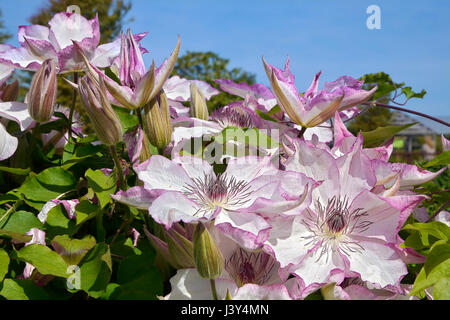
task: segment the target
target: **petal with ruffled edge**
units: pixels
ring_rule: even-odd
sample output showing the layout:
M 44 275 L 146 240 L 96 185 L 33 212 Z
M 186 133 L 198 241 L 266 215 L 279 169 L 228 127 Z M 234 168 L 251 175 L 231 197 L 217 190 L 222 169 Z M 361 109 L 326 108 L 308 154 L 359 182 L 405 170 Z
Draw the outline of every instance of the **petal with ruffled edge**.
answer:
M 96 42 L 95 46 L 97 45 L 100 37 L 99 30 L 98 31 L 99 25 L 97 15 L 93 20 L 89 21 L 84 17 L 76 13 L 61 12 L 54 15 L 52 19 L 49 21 L 50 31 L 49 38 L 54 45 L 57 46 L 58 51 L 72 45 L 73 41 L 81 42 L 86 38 L 92 38 L 92 42 Z
M 322 252 L 322 247 L 319 245 L 313 250 L 307 253 L 299 264 L 288 267 L 288 271 L 299 277 L 303 282 L 304 291 L 308 291 L 309 287 L 316 287 L 316 285 L 321 285 L 325 283 L 331 282 L 330 279 L 336 277 L 336 274 L 343 274 L 346 267 L 345 261 L 339 252 L 337 251 Z
M 293 300 L 287 289 L 284 285 L 278 284 L 268 285 L 246 284 L 238 289 L 236 293 L 232 298 L 234 300 Z
M 155 200 L 153 202 L 149 208 L 149 212 L 153 219 L 160 224 L 162 224 L 168 229 L 175 223 L 181 221 L 188 223 L 199 221 L 208 221 L 218 214 L 221 208 L 216 208 L 216 212 L 212 210 L 208 211 L 201 211 L 199 205 L 186 197 L 180 192 L 168 191 L 163 193 Z
M 316 181 L 326 181 L 314 189 L 312 195 L 314 200 L 321 198 L 324 202 L 336 195 L 340 194 L 341 185 L 339 183 L 339 170 L 336 161 L 328 151 L 311 146 L 304 141 L 296 140 L 294 142 L 295 152 L 285 163 L 286 170 L 298 172 L 302 173 Z
M 251 212 L 243 212 L 222 210 L 215 219 L 215 227 L 223 233 L 234 240 L 242 246 L 251 250 L 259 248 L 268 237 L 271 226 L 267 223 L 265 219 Z
M 377 89 L 377 85 L 369 91 L 361 89 L 362 84 L 363 86 L 363 81 L 359 81 L 349 76 L 340 76 L 337 80 L 330 82 L 325 82 L 324 85 L 323 90 L 337 94 L 346 94 L 341 104 L 339 109 L 342 110 L 359 104 L 369 99 Z
M 273 175 L 279 172 L 278 168 L 274 165 L 270 156 L 265 157 L 249 156 L 245 156 L 247 157 L 236 158 L 229 161 L 227 168 L 225 172 L 228 177 L 234 177 L 238 181 L 250 181 L 259 177 L 263 175 Z
M 164 297 L 164 300 L 212 300 L 211 286 L 209 279 L 201 278 L 196 269 L 181 269 L 170 279 L 171 291 L 168 295 Z M 224 300 L 228 291 L 233 296 L 237 290 L 237 286 L 232 280 L 224 278 L 216 278 L 215 281 L 218 300 Z
M 27 104 L 19 102 L 0 102 L 0 116 L 16 122 L 19 124 L 22 131 L 26 130 L 33 124 L 34 120 L 30 117 Z
M 336 161 L 340 176 L 341 196 L 345 196 L 351 200 L 363 190 L 371 190 L 376 184 L 377 180 L 370 160 L 364 153 L 362 149 L 362 136 L 358 135 L 357 139 L 349 152 L 340 157 Z
M 18 140 L 17 138 L 10 135 L 6 130 L 2 124 L 0 124 L 0 160 L 4 160 L 12 156 L 15 152 L 17 148 L 18 144 Z
M 269 236 L 264 246 L 265 250 L 272 254 L 279 263 L 281 268 L 300 263 L 307 253 L 311 250 L 311 246 L 307 244 L 311 241 L 306 237 L 313 236 L 313 233 L 301 222 L 301 218 L 297 217 L 279 217 L 270 219 L 269 222 L 272 228 Z
M 267 185 L 267 195 L 252 195 L 252 205 L 242 210 L 246 210 L 252 212 L 256 212 L 264 217 L 269 218 L 279 214 L 285 216 L 301 214 L 305 209 L 309 207 L 312 201 L 312 190 L 320 184 L 301 173 L 288 171 L 280 171 L 275 175 L 268 175 L 259 177 L 252 182 L 252 185 Z
M 192 184 L 192 180 L 186 171 L 182 167 L 181 165 L 162 156 L 158 155 L 155 155 L 143 163 L 134 167 L 134 169 L 140 180 L 144 181 L 144 186 L 148 189 L 158 189 L 165 190 L 182 191 L 186 185 Z
M 359 273 L 362 280 L 371 282 L 382 287 L 389 285 L 398 286 L 399 283 L 402 277 L 407 274 L 407 269 L 405 264 L 394 250 L 384 244 L 373 241 L 364 241 L 366 240 L 360 242 L 361 247 L 365 249 L 354 252 L 346 256 L 350 263 L 350 270 Z
M 141 186 L 136 186 L 122 192 L 122 190 L 111 196 L 113 199 L 124 204 L 144 210 L 148 210 L 151 205 L 156 198 L 160 195 L 160 192 L 149 190 Z

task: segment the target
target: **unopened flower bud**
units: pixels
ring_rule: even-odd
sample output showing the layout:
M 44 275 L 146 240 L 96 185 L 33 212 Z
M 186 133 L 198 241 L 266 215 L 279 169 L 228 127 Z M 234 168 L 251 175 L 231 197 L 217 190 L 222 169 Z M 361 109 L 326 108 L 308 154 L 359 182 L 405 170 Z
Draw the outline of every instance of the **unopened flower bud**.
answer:
M 30 87 L 28 101 L 28 110 L 31 117 L 38 122 L 46 122 L 52 117 L 56 101 L 57 85 L 57 77 L 56 63 L 51 58 L 43 62 L 41 66 L 37 71 L 34 76 Z
M 210 233 L 202 223 L 198 223 L 195 229 L 193 237 L 193 249 L 195 265 L 200 276 L 204 278 L 210 279 L 214 279 L 222 274 L 224 260 L 222 255 Z
M 192 242 L 176 231 L 171 229 L 167 233 L 167 238 L 166 236 L 167 241 L 168 249 L 171 256 L 175 261 L 181 268 L 193 268 L 195 264 L 193 254 L 193 247 Z
M 172 130 L 172 126 L 170 118 L 170 113 L 168 101 L 165 93 L 160 93 L 157 97 L 151 100 L 144 108 L 144 130 L 151 144 L 155 146 L 160 150 L 161 150 L 169 144 L 171 140 Z
M 92 122 L 98 138 L 103 143 L 109 146 L 114 145 L 122 140 L 123 133 L 121 124 L 119 118 L 112 108 L 107 97 L 106 89 L 103 78 L 99 77 L 99 84 L 88 72 L 87 75 L 81 78 L 78 83 L 81 100 Z
M 204 120 L 208 120 L 209 116 L 206 100 L 203 95 L 193 81 L 190 85 L 190 93 L 191 103 L 190 112 L 190 116 L 193 117 Z
M 18 80 L 15 81 L 9 84 L 4 83 L 0 88 L 0 101 L 7 102 L 12 101 L 16 101 L 18 97 L 19 89 L 19 84 Z

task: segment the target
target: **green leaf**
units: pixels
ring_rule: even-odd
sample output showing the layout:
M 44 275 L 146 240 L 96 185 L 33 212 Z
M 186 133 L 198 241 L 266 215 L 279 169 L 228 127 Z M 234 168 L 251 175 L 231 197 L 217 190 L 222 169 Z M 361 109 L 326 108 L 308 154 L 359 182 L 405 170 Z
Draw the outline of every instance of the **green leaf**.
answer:
M 417 122 L 413 123 L 400 126 L 393 126 L 379 127 L 374 130 L 366 132 L 362 132 L 364 140 L 364 148 L 370 148 L 380 146 L 388 140 L 397 133 L 407 128 L 417 124 Z
M 35 228 L 42 229 L 43 225 L 39 220 L 33 213 L 25 211 L 18 211 L 16 212 L 10 213 L 8 217 L 4 219 L 0 223 L 0 229 L 3 231 L 8 231 L 18 233 L 25 235 L 30 229 Z
M 66 214 L 66 212 L 62 205 L 57 205 L 49 211 L 47 217 L 45 225 L 46 231 L 46 236 L 51 239 L 57 235 L 62 235 L 66 234 L 71 236 L 77 232 L 78 228 L 75 219 L 69 219 Z
M 126 132 L 139 124 L 139 121 L 137 116 L 130 113 L 130 110 L 120 107 L 116 106 L 112 106 L 120 121 L 124 132 Z
M 114 174 L 109 175 L 105 175 L 101 170 L 96 170 L 88 169 L 85 174 L 89 185 L 96 194 L 99 200 L 100 208 L 102 209 L 108 204 L 112 202 L 110 194 L 114 194 L 117 186 L 114 178 Z
M 36 285 L 30 280 L 10 279 L 5 279 L 2 286 L 0 291 L 0 295 L 9 300 L 46 300 L 50 298 L 47 293 L 43 288 Z
M 405 95 L 408 100 L 412 98 L 423 98 L 424 96 L 427 92 L 425 89 L 421 89 L 423 90 L 419 93 L 414 92 L 411 87 L 407 86 L 409 87 L 405 87 L 401 90 L 404 95 L 405 93 Z
M 163 291 L 163 285 L 161 276 L 155 267 L 150 267 L 146 272 L 146 273 L 136 278 L 132 281 L 122 285 L 116 288 L 110 296 L 110 300 L 156 300 L 158 295 L 162 295 Z
M 436 300 L 450 300 L 450 277 L 446 277 L 439 280 L 434 284 L 433 291 L 433 299 Z
M 62 168 L 67 169 L 76 164 L 87 158 L 95 156 L 102 157 L 101 151 L 103 150 L 103 146 L 100 145 L 84 144 L 79 145 L 67 144 L 63 156 L 63 163 Z
M 29 242 L 32 238 L 32 236 L 27 235 L 20 233 L 9 231 L 4 230 L 0 229 L 0 236 L 10 238 L 14 240 L 14 242 L 19 243 L 24 243 Z
M 72 174 L 64 169 L 59 167 L 51 167 L 36 175 L 32 173 L 16 191 L 23 193 L 26 199 L 33 200 L 31 201 L 45 202 L 56 198 L 61 194 L 74 189 L 76 185 L 76 181 Z
M 423 167 L 426 168 L 439 165 L 446 165 L 450 164 L 450 150 L 449 150 L 440 154 L 430 161 L 424 164 Z
M 441 244 L 443 245 L 438 245 L 433 248 L 428 256 L 424 266 L 425 272 L 428 278 L 429 277 L 431 273 L 435 272 L 434 270 L 444 263 L 447 263 L 448 267 L 447 272 L 449 277 L 450 275 L 450 244 Z
M 24 169 L 20 168 L 14 168 L 2 166 L 0 166 L 0 171 L 6 172 L 17 175 L 27 175 L 30 173 L 31 169 L 29 168 Z
M 25 262 L 29 263 L 35 267 L 41 274 L 46 275 L 48 274 L 60 277 L 66 278 L 71 275 L 67 271 L 68 266 L 63 259 L 63 258 L 49 248 L 43 245 L 39 244 L 31 244 L 24 247 L 17 252 L 17 258 Z
M 450 244 L 444 244 L 442 245 L 437 245 L 433 248 L 428 256 L 424 266 L 419 273 L 414 283 L 413 289 L 411 290 L 411 294 L 420 294 L 424 290 L 432 286 L 442 279 L 450 278 Z
M 77 226 L 95 217 L 100 210 L 100 208 L 89 201 L 87 200 L 83 200 L 75 207 L 76 217 L 76 224 Z
M 96 245 L 96 241 L 94 237 L 90 235 L 86 235 L 83 239 L 72 239 L 67 235 L 63 235 L 61 236 L 56 236 L 51 242 L 54 249 L 65 261 L 69 265 L 78 265 L 79 263 L 86 254 L 91 249 Z
M 95 298 L 101 297 L 109 283 L 112 271 L 112 263 L 108 245 L 103 243 L 95 245 L 97 246 L 93 247 L 83 259 L 80 266 L 80 281 L 81 289 L 85 291 Z
M 9 265 L 10 259 L 8 254 L 4 249 L 0 248 L 0 282 L 4 280 L 3 279 L 8 272 Z
M 404 226 L 402 230 L 406 230 L 415 232 L 419 232 L 421 242 L 425 247 L 429 247 L 434 244 L 438 240 L 442 240 L 441 242 L 447 243 L 450 236 L 450 228 L 442 222 L 436 221 L 425 223 L 418 223 L 408 224 Z M 431 235 L 434 239 L 430 238 Z
M 240 147 L 234 148 L 230 148 L 233 150 L 225 150 L 235 152 L 245 155 L 247 146 L 269 148 L 274 148 L 280 145 L 277 142 L 261 131 L 256 128 L 246 129 L 244 130 L 240 128 L 232 127 L 228 127 L 215 137 L 215 142 L 222 144 L 225 144 L 231 141 L 235 141 L 239 142 Z M 226 154 L 231 154 L 227 152 Z
M 123 284 L 134 281 L 137 278 L 146 274 L 154 269 L 153 263 L 154 261 L 154 254 L 145 254 L 129 256 L 121 261 L 118 268 L 117 279 L 119 284 Z

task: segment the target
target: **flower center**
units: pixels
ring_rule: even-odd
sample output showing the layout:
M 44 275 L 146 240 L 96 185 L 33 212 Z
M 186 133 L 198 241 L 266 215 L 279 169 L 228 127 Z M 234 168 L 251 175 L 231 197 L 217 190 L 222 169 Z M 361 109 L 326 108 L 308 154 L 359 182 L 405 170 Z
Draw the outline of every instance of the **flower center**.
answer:
M 302 222 L 312 234 L 301 238 L 307 240 L 306 247 L 313 248 L 316 244 L 320 242 L 320 248 L 316 249 L 318 261 L 325 254 L 327 261 L 331 252 L 338 250 L 347 256 L 353 252 L 364 250 L 359 241 L 347 236 L 355 231 L 360 232 L 364 232 L 373 222 L 360 220 L 368 214 L 361 208 L 351 210 L 348 197 L 341 198 L 336 196 L 328 200 L 327 205 L 323 206 L 318 199 L 316 202 L 316 209 L 315 213 L 309 210 L 306 211 L 305 217 Z
M 225 174 L 216 175 L 206 175 L 202 178 L 197 178 L 192 180 L 192 184 L 186 185 L 184 188 L 183 194 L 190 199 L 194 201 L 203 208 L 199 210 L 204 212 L 213 210 L 217 207 L 229 208 L 244 205 L 249 199 L 251 192 L 248 182 L 241 180 L 237 181 L 235 177 L 229 177 Z
M 254 128 L 255 126 L 254 121 L 250 114 L 245 110 L 236 106 L 234 107 L 227 107 L 221 108 L 215 111 L 211 115 L 211 120 L 215 121 L 225 128 L 226 127 L 231 126 L 241 128 Z
M 269 255 L 263 252 L 249 252 L 239 248 L 225 263 L 225 268 L 235 282 L 239 287 L 249 283 L 263 285 L 269 280 L 271 271 L 274 266 L 275 262 Z

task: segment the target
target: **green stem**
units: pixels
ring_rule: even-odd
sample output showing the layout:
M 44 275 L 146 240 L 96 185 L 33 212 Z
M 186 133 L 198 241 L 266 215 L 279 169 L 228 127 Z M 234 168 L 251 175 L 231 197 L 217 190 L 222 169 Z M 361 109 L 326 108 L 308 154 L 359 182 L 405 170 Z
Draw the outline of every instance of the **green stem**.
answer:
M 72 126 L 73 118 L 75 107 L 77 95 L 77 91 L 74 87 L 73 91 L 72 102 L 70 109 L 69 118 L 68 138 L 69 141 L 73 140 L 72 139 Z M 76 85 L 78 81 L 78 74 L 79 73 L 75 72 L 73 74 L 73 81 Z
M 210 279 L 210 282 L 212 294 L 214 300 L 218 300 L 216 287 L 215 280 L 216 279 Z
M 103 217 L 104 213 L 103 210 L 99 210 L 97 213 L 96 217 L 97 227 L 97 238 L 98 242 L 104 242 L 105 240 L 105 230 L 103 226 Z
M 15 212 L 18 207 L 23 203 L 23 200 L 17 200 L 13 206 L 6 211 L 4 215 L 0 218 L 0 222 L 7 217 L 10 213 Z
M 117 172 L 118 178 L 119 178 L 120 188 L 122 190 L 126 190 L 126 186 L 124 176 L 119 159 L 117 153 L 116 148 L 113 144 L 113 146 L 110 146 L 110 152 L 114 161 Z
M 300 131 L 299 136 L 298 134 L 298 138 L 302 138 L 304 134 L 304 133 L 306 130 L 308 128 L 303 126 Z
M 139 122 L 140 125 L 142 130 L 144 129 L 143 125 L 142 112 L 142 108 L 138 108 L 137 107 L 136 112 Z
M 427 221 L 425 222 L 429 222 L 433 220 L 436 216 L 450 205 L 450 200 L 449 200 L 443 204 Z

